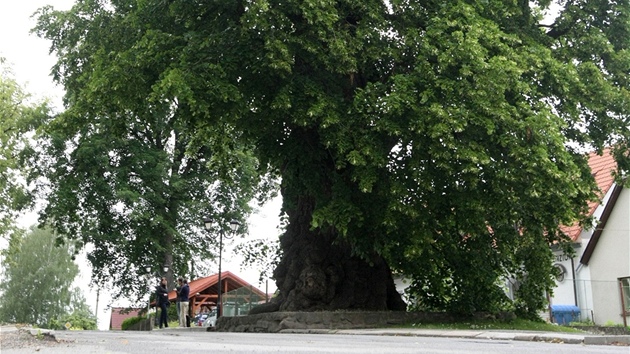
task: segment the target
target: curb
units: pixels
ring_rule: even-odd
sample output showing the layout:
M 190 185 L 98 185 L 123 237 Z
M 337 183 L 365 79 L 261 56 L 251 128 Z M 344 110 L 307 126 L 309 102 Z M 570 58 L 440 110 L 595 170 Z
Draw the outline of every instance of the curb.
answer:
M 157 333 L 167 333 L 188 332 L 208 332 L 213 331 L 212 327 L 168 327 L 170 328 L 165 328 L 161 329 L 157 328 L 155 328 L 150 332 Z
M 618 336 L 589 336 L 584 338 L 584 344 L 589 345 L 625 345 L 630 346 L 630 336 L 624 335 Z
M 432 337 L 473 339 L 520 341 L 541 342 L 571 344 L 596 345 L 615 345 L 630 346 L 630 336 L 625 335 L 613 336 L 599 336 L 576 334 L 570 334 L 560 335 L 556 333 L 545 332 L 541 333 L 496 332 L 462 331 L 455 330 L 449 331 L 421 331 L 387 330 L 372 329 L 366 330 L 353 330 L 313 329 L 286 329 L 279 332 L 280 333 L 313 334 L 365 335 L 396 336 Z
M 527 335 L 516 335 L 512 340 L 519 341 L 526 341 L 545 342 L 554 343 L 575 344 L 584 344 L 584 338 L 571 338 L 556 336 L 549 336 Z
M 285 329 L 278 332 L 285 334 L 321 334 L 354 335 L 397 336 L 454 338 L 491 340 L 524 341 L 570 344 L 601 345 L 630 346 L 630 335 L 593 335 L 571 334 L 560 335 L 550 332 L 535 333 L 507 332 L 495 331 L 497 332 L 454 330 L 445 331 L 439 330 L 411 330 L 365 329 L 361 330 L 339 329 Z M 173 328 L 155 329 L 149 333 L 175 335 L 182 332 L 216 332 L 214 327 L 190 327 L 186 328 L 174 327 Z M 63 333 L 45 329 L 22 328 L 16 330 L 27 331 L 33 336 L 48 336 L 60 342 L 57 334 Z

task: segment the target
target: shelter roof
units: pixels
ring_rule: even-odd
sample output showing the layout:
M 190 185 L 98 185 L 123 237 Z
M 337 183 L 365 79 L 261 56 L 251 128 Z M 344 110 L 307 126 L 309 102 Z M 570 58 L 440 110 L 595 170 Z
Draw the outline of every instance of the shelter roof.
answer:
M 217 293 L 218 273 L 209 276 L 189 281 L 190 297 L 191 297 L 197 294 L 205 294 L 216 295 Z M 266 298 L 266 294 L 239 277 L 228 271 L 221 272 L 221 280 L 223 284 L 223 292 L 229 292 L 243 287 L 250 288 L 252 292 L 258 295 L 262 298 Z M 175 301 L 177 296 L 176 292 L 174 290 L 168 293 L 168 297 L 170 301 Z

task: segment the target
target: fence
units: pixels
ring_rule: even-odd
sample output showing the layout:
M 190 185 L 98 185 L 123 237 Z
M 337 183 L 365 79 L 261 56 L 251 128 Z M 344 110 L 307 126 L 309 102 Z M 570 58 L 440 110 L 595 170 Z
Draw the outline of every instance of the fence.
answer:
M 551 303 L 574 304 L 580 308 L 580 321 L 589 321 L 599 325 L 622 324 L 627 323 L 630 312 L 630 284 L 626 281 L 615 281 L 581 280 L 565 279 L 563 288 L 558 287 L 554 291 L 554 297 Z M 568 285 L 572 285 L 571 291 L 568 291 Z
M 260 304 L 269 301 L 266 297 L 261 296 L 253 291 L 253 287 L 242 287 L 232 291 L 222 294 L 223 311 L 222 316 L 230 317 L 246 315 L 251 309 Z

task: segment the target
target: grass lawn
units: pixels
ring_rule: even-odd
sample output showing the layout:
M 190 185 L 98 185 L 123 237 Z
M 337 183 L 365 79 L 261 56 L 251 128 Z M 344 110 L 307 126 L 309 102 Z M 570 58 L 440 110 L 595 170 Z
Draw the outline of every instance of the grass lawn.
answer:
M 417 323 L 399 326 L 405 328 L 438 329 L 455 329 L 494 330 L 513 330 L 536 331 L 566 332 L 575 333 L 581 333 L 582 331 L 574 328 L 552 324 L 544 322 L 538 322 L 520 319 L 516 319 L 509 322 L 488 320 L 468 321 L 453 323 L 445 323 L 441 324 L 431 323 Z

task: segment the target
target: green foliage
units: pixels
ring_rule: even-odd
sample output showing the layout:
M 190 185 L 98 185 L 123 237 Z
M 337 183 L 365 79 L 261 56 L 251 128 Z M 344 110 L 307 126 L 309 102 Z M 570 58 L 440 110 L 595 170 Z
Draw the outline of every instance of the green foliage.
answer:
M 279 241 L 275 242 L 263 239 L 258 239 L 256 240 L 250 240 L 240 244 L 235 247 L 234 252 L 238 254 L 243 258 L 242 267 L 247 268 L 251 268 L 255 267 L 259 274 L 259 284 L 263 283 L 265 279 L 268 279 L 272 277 L 272 273 L 281 258 L 281 251 Z
M 169 323 L 169 327 L 171 322 L 176 322 L 176 327 L 179 320 L 177 313 L 176 303 L 172 302 L 170 306 L 167 307 L 167 319 Z M 151 313 L 151 316 L 154 316 L 159 318 L 161 309 L 157 306 L 157 313 Z
M 168 308 L 167 306 L 167 316 L 169 324 L 169 326 L 171 326 L 171 322 L 175 322 L 178 323 L 179 319 L 177 312 L 176 303 L 173 302 Z
M 91 312 L 82 310 L 76 310 L 69 314 L 62 316 L 58 319 L 54 319 L 50 321 L 49 328 L 53 329 L 60 330 L 66 329 L 65 324 L 69 322 L 71 326 L 70 329 L 73 330 L 97 330 L 97 319 Z
M 564 326 L 560 326 L 540 321 L 536 321 L 520 319 L 516 319 L 512 321 L 486 320 L 480 320 L 464 321 L 453 323 L 431 324 L 433 323 L 416 323 L 404 326 L 406 328 L 433 329 L 446 329 L 469 330 L 508 330 L 531 331 L 560 332 L 566 332 L 570 333 L 581 332 L 580 330 Z
M 611 327 L 624 327 L 623 324 L 619 324 L 612 321 L 607 321 L 604 325 L 604 326 Z
M 23 323 L 46 327 L 51 321 L 66 315 L 77 307 L 76 294 L 79 290 L 71 288 L 71 284 L 79 271 L 78 267 L 72 260 L 73 253 L 69 244 L 58 245 L 56 236 L 49 230 L 33 228 L 23 236 L 15 235 L 10 241 L 10 248 L 3 251 L 5 272 L 3 281 L 0 286 L 3 295 L 0 299 L 0 322 Z
M 40 120 L 45 117 L 49 109 L 45 103 L 36 103 L 20 86 L 13 78 L 9 69 L 4 63 L 4 59 L 0 57 L 0 236 L 9 238 L 11 233 L 16 232 L 14 222 L 20 211 L 24 209 L 31 204 L 31 199 L 23 182 L 23 172 L 19 155 L 20 149 L 29 144 L 27 132 Z
M 591 319 L 587 319 L 582 321 L 576 322 L 571 322 L 570 321 L 569 326 L 573 327 L 586 326 L 595 326 L 595 324 Z
M 238 143 L 240 133 L 227 124 L 219 124 L 205 101 L 197 101 L 190 91 L 190 86 L 196 75 L 175 65 L 182 46 L 186 43 L 185 29 L 167 9 L 156 3 L 139 4 L 139 13 L 128 13 L 129 7 L 118 2 L 102 7 L 100 2 L 80 2 L 68 12 L 58 12 L 49 7 L 40 10 L 36 32 L 52 41 L 52 48 L 60 58 L 53 69 L 56 78 L 66 89 L 66 111 L 44 122 L 39 128 L 37 136 L 38 147 L 32 151 L 30 181 L 47 181 L 39 186 L 47 191 L 44 210 L 40 217 L 65 236 L 77 240 L 79 244 L 92 246 L 88 256 L 97 282 L 108 280 L 121 294 L 141 296 L 146 291 L 143 282 L 128 281 L 146 275 L 145 264 L 159 270 L 163 264 L 170 266 L 167 276 L 173 283 L 173 274 L 198 274 L 212 257 L 220 232 L 225 232 L 227 221 L 234 218 L 243 220 L 251 211 L 249 203 L 256 195 L 262 199 L 276 188 L 274 183 L 264 177 L 265 166 L 252 157 L 249 145 Z M 202 220 L 207 217 L 215 222 L 210 236 L 203 230 Z M 208 90 L 221 89 L 206 81 Z
M 75 288 L 71 294 L 71 300 L 70 307 L 71 311 L 62 316 L 57 319 L 52 319 L 49 324 L 49 328 L 63 330 L 61 329 L 66 329 L 65 324 L 70 323 L 70 330 L 97 330 L 97 318 L 91 311 L 82 292 L 79 288 Z
M 131 317 L 124 320 L 121 325 L 121 330 L 127 330 L 132 326 L 142 321 L 146 320 L 146 317 L 138 316 L 136 317 Z
M 61 57 L 54 71 L 67 90 L 68 111 L 46 125 L 44 150 L 54 157 L 40 163 L 53 185 L 46 214 L 57 227 L 97 245 L 93 262 L 98 269 L 125 250 L 137 266 L 141 251 L 155 259 L 171 245 L 153 235 L 170 235 L 181 254 L 174 257 L 179 267 L 204 244 L 191 224 L 209 198 L 213 210 L 227 203 L 217 219 L 238 207 L 227 202 L 234 194 L 249 195 L 250 188 L 229 192 L 236 180 L 252 187 L 255 173 L 268 170 L 282 178 L 283 210 L 303 221 L 295 229 L 336 237 L 333 242 L 351 245 L 353 254 L 369 261 L 382 256 L 392 269 L 413 278 L 411 293 L 418 308 L 466 313 L 514 308 L 522 316 L 533 319 L 544 304 L 544 292 L 552 289 L 550 244 L 569 242 L 558 226 L 586 220 L 587 201 L 596 199 L 595 184 L 582 150 L 612 146 L 622 173 L 630 168 L 630 83 L 629 1 L 567 1 L 553 25 L 539 24 L 551 1 L 460 1 L 440 2 L 376 1 L 260 1 L 244 3 L 225 1 L 148 1 L 129 6 L 124 2 L 82 2 L 68 12 L 41 11 L 38 29 Z M 505 297 L 499 280 L 504 278 L 516 279 L 521 285 L 513 304 Z M 291 243 L 283 244 L 283 259 L 300 267 L 301 260 L 290 260 Z M 192 181 L 176 174 L 194 161 Z M 217 186 L 217 199 L 200 196 L 211 186 Z M 111 269 L 109 273 L 127 276 L 126 269 Z M 110 262 L 127 268 L 128 262 Z M 177 160 L 177 151 L 188 158 Z

